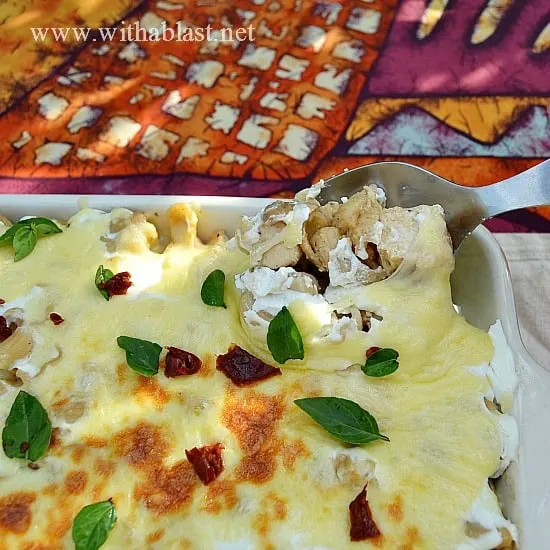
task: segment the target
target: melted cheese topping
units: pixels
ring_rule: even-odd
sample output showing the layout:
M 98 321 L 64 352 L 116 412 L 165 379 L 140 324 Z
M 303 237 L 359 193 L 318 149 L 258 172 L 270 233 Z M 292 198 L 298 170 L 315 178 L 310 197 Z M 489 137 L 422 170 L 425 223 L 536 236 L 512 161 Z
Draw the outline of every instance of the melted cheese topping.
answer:
M 153 225 L 125 211 L 79 213 L 61 234 L 40 240 L 30 257 L 13 264 L 11 249 L 0 248 L 1 315 L 20 321 L 32 340 L 32 352 L 8 365 L 23 379 L 24 389 L 41 400 L 55 427 L 51 447 L 33 471 L 23 461 L 0 456 L 0 550 L 72 548 L 70 529 L 74 516 L 84 505 L 112 497 L 119 517 L 103 548 L 212 549 L 218 550 L 383 548 L 388 549 L 494 548 L 502 542 L 502 529 L 515 530 L 503 517 L 487 481 L 498 469 L 503 444 L 498 414 L 486 407 L 485 396 L 494 394 L 487 372 L 495 352 L 490 336 L 466 323 L 453 309 L 448 278 L 454 265 L 441 216 L 426 216 L 409 257 L 391 278 L 366 286 L 330 287 L 324 297 L 336 308 L 363 307 L 384 317 L 370 332 L 353 331 L 343 340 L 315 337 L 328 321 L 305 300 L 296 300 L 288 305 L 305 339 L 305 359 L 284 364 L 283 375 L 240 389 L 215 368 L 215 358 L 235 343 L 273 365 L 262 333 L 251 331 L 241 317 L 235 277 L 251 266 L 249 256 L 235 246 L 199 244 L 194 234 L 193 214 L 183 205 L 170 211 L 172 242 L 163 253 Z M 353 448 L 334 439 L 292 404 L 297 397 L 344 396 L 371 412 L 390 440 Z M 161 370 L 154 378 L 145 378 L 129 369 L 115 339 L 122 334 L 184 349 L 201 357 L 204 366 L 196 375 L 167 379 Z M 349 542 L 349 505 L 367 482 L 370 507 L 382 537 L 359 544 Z M 225 472 L 209 486 L 202 486 L 185 457 L 185 449 L 222 442 Z M 354 364 L 364 361 L 365 350 L 373 345 L 394 348 L 400 352 L 400 368 L 392 377 L 366 378 Z M 136 283 L 129 294 L 105 301 L 94 286 L 94 273 L 100 263 L 114 272 L 129 270 Z M 226 309 L 209 307 L 201 302 L 200 289 L 205 276 L 218 267 L 226 273 Z M 19 388 L 1 384 L 0 420 L 3 424 Z M 47 317 L 54 310 L 66 320 L 56 327 Z

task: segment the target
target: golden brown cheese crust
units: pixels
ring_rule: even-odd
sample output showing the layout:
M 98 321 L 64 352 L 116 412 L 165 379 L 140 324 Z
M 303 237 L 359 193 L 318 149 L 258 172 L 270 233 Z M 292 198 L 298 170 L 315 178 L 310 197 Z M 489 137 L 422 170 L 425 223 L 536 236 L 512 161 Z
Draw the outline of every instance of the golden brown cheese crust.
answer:
M 283 415 L 284 409 L 282 398 L 278 396 L 271 397 L 253 390 L 237 391 L 232 389 L 227 392 L 222 411 L 221 421 L 229 430 L 233 432 L 243 452 L 243 456 L 237 468 L 236 475 L 238 481 L 247 481 L 255 483 L 263 483 L 272 479 L 277 465 L 276 457 L 280 448 L 280 441 L 277 437 L 277 427 Z

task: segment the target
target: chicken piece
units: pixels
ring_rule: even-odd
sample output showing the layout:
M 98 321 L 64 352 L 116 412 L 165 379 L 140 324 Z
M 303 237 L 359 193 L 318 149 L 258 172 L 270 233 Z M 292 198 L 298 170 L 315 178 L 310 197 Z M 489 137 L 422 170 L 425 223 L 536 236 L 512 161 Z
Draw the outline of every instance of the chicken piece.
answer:
M 368 260 L 367 265 L 372 269 L 377 269 L 378 256 L 375 248 L 370 242 L 379 230 L 379 218 L 383 210 L 376 192 L 373 188 L 367 187 L 353 195 L 345 204 L 329 203 L 316 209 L 304 226 L 304 235 L 302 247 L 309 260 L 321 271 L 326 271 L 328 268 L 330 252 L 336 247 L 341 237 L 346 236 L 350 238 L 354 250 L 362 260 Z M 363 252 L 362 256 L 359 251 Z
M 244 272 L 236 277 L 236 287 L 242 291 L 240 302 L 240 310 L 242 315 L 249 311 L 254 311 L 261 320 L 269 322 L 281 308 L 280 299 L 276 296 L 297 297 L 297 293 L 314 296 L 319 295 L 319 285 L 315 277 L 307 273 L 297 272 L 288 267 L 275 271 L 262 266 Z M 267 309 L 258 308 L 257 300 L 269 305 Z M 270 298 L 274 298 L 272 305 Z
M 375 468 L 375 462 L 367 455 L 353 449 L 348 451 L 343 451 L 336 454 L 333 459 L 333 465 L 337 480 L 347 486 L 352 486 L 363 487 L 366 481 L 372 474 Z
M 319 286 L 318 282 L 314 276 L 310 274 L 306 273 L 301 273 L 297 272 L 292 278 L 292 282 L 288 288 L 297 292 L 300 292 L 312 295 L 315 295 L 319 293 Z
M 417 214 L 414 208 L 410 210 L 399 207 L 394 207 L 382 211 L 380 221 L 383 227 L 381 233 L 380 240 L 376 243 L 381 265 L 389 274 L 393 273 L 400 265 L 413 244 L 418 234 L 419 228 L 419 224 L 416 218 Z
M 333 225 L 339 229 L 342 234 L 349 236 L 356 251 L 359 246 L 361 236 L 365 235 L 369 235 L 375 231 L 374 226 L 380 219 L 383 209 L 378 200 L 376 192 L 371 187 L 366 187 L 361 191 L 351 196 L 347 202 L 340 206 L 333 219 Z
M 31 332 L 24 328 L 20 328 L 15 330 L 12 335 L 1 343 L 0 344 L 0 371 L 8 371 L 16 361 L 26 357 L 31 353 L 33 345 Z
M 295 266 L 299 261 L 302 255 L 302 251 L 299 245 L 288 247 L 284 243 L 279 243 L 265 252 L 261 259 L 261 265 L 272 269 L 276 269 L 283 267 Z
M 349 237 L 344 237 L 339 240 L 336 247 L 330 253 L 328 268 L 331 286 L 344 286 L 365 285 L 387 278 L 388 274 L 380 265 L 375 269 L 371 269 L 357 257 L 353 251 Z
M 87 402 L 85 400 L 76 398 L 73 396 L 68 397 L 58 401 L 53 404 L 52 408 L 58 421 L 66 422 L 70 424 L 74 423 L 84 416 L 88 408 Z
M 250 253 L 251 263 L 254 266 L 260 265 L 274 269 L 296 265 L 302 256 L 300 245 L 302 241 L 302 225 L 308 217 L 310 212 L 310 207 L 306 204 L 289 201 L 275 201 L 266 207 L 262 212 L 251 218 L 244 218 L 236 234 L 239 245 Z
M 507 528 L 499 528 L 499 532 L 502 537 L 502 541 L 496 550 L 513 550 L 516 546 L 513 538 L 510 532 Z
M 333 225 L 333 220 L 334 216 L 342 205 L 332 202 L 313 210 L 303 228 L 302 248 L 307 258 L 321 271 L 327 271 L 330 251 L 335 248 L 340 237 L 340 230 Z

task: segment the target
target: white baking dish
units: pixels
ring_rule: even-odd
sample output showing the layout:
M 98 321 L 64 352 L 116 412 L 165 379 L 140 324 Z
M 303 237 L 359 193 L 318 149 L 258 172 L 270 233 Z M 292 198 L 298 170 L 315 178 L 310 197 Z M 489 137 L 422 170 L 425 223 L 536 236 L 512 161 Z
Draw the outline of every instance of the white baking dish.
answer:
M 452 280 L 454 299 L 469 322 L 485 330 L 497 320 L 501 320 L 506 338 L 515 355 L 517 368 L 521 382 L 516 402 L 516 410 L 521 436 L 519 457 L 496 485 L 507 516 L 517 524 L 521 532 L 520 550 L 540 550 L 550 547 L 550 373 L 534 362 L 525 349 L 520 339 L 509 271 L 503 254 L 497 242 L 486 228 L 480 227 L 464 244 L 457 257 L 457 266 Z M 106 210 L 121 206 L 139 210 L 165 209 L 170 205 L 181 201 L 197 203 L 203 209 L 199 226 L 199 235 L 206 239 L 216 230 L 222 229 L 232 234 L 241 216 L 254 214 L 268 203 L 268 199 L 213 197 L 147 196 L 90 196 L 64 195 L 0 195 L 0 213 L 14 220 L 26 215 L 37 215 L 62 219 L 68 218 L 80 207 L 86 206 Z

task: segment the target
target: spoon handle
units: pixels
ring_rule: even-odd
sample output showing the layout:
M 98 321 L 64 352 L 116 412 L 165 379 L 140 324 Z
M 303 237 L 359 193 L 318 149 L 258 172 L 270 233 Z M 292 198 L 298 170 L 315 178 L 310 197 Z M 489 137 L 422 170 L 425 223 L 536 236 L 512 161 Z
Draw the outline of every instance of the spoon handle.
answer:
M 492 217 L 499 214 L 523 208 L 546 205 L 550 205 L 550 160 L 546 160 L 541 163 L 521 173 L 500 182 L 475 189 L 476 193 L 483 201 L 487 208 L 487 218 Z

